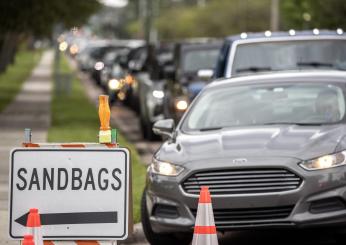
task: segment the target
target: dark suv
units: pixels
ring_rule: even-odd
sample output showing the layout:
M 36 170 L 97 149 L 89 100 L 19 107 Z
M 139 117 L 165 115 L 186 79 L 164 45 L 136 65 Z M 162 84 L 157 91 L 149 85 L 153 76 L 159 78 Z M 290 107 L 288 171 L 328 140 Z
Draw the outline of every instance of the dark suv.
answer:
M 297 31 L 291 30 L 287 32 L 273 32 L 267 31 L 263 33 L 245 33 L 225 38 L 216 67 L 215 78 L 230 77 L 242 75 L 247 75 L 259 72 L 267 72 L 291 70 L 324 69 L 346 70 L 346 65 L 343 61 L 346 54 L 346 36 L 340 28 L 335 31 L 321 30 L 315 29 L 311 31 Z
M 165 118 L 172 118 L 176 121 L 179 120 L 193 99 L 211 79 L 213 77 L 214 71 L 221 46 L 221 42 L 217 41 L 209 41 L 199 42 L 193 41 L 189 42 L 188 41 L 175 44 L 173 62 L 171 67 L 166 66 L 168 78 L 165 87 L 165 93 L 163 109 Z

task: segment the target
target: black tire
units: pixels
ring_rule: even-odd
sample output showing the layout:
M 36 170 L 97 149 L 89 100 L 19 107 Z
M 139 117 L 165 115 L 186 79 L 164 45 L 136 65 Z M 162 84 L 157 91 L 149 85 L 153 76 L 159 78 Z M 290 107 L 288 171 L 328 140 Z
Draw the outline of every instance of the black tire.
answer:
M 145 123 L 146 129 L 146 135 L 148 140 L 151 141 L 155 141 L 160 139 L 159 136 L 154 133 L 152 128 L 153 126 L 153 124 L 151 123 L 147 123 L 146 125 Z
M 140 126 L 142 135 L 144 139 L 147 139 L 147 132 L 146 128 L 145 123 L 141 117 L 140 120 Z
M 115 105 L 117 101 L 117 97 L 115 93 L 114 92 L 112 93 L 113 92 L 108 92 L 110 106 Z
M 149 141 L 156 141 L 160 139 L 160 137 L 154 133 L 152 129 L 153 125 L 152 123 L 147 122 L 143 119 L 140 119 L 140 125 L 143 138 L 148 140 Z
M 162 234 L 156 233 L 152 230 L 151 225 L 149 220 L 149 216 L 147 211 L 146 200 L 146 190 L 144 190 L 143 193 L 141 203 L 141 221 L 144 233 L 146 238 L 151 245 L 160 245 L 164 244 L 165 245 L 188 245 L 191 243 L 192 237 L 192 233 L 190 234 L 184 234 L 186 233 L 178 234 Z

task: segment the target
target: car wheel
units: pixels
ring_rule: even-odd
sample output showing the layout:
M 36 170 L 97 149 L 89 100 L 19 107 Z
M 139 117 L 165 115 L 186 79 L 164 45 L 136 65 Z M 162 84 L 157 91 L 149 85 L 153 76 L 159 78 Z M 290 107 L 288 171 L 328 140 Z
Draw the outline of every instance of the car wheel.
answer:
M 148 140 L 151 141 L 155 141 L 160 139 L 160 137 L 154 133 L 152 129 L 153 125 L 152 123 L 148 122 L 144 119 L 141 118 L 140 121 L 140 125 L 143 138 Z
M 151 123 L 147 123 L 145 124 L 146 132 L 146 137 L 149 141 L 153 141 L 161 139 L 159 137 L 159 136 L 154 133 L 152 128 L 153 126 L 153 124 Z
M 117 97 L 115 93 L 109 93 L 109 100 L 110 106 L 115 105 L 117 101 Z
M 147 132 L 145 123 L 143 119 L 141 117 L 140 122 L 140 126 L 142 135 L 144 139 L 147 139 Z
M 187 245 L 191 243 L 192 237 L 192 233 L 190 234 L 162 234 L 156 233 L 152 230 L 150 222 L 146 204 L 146 190 L 144 190 L 143 193 L 141 203 L 141 220 L 143 229 L 145 236 L 150 244 L 153 245 L 175 245 L 179 244 L 180 245 Z

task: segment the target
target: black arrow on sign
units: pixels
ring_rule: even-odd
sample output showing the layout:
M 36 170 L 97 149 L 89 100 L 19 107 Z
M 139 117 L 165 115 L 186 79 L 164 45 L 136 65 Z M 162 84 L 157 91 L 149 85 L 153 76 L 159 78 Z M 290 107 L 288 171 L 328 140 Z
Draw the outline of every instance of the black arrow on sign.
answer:
M 118 217 L 117 212 L 79 212 L 77 213 L 58 213 L 40 214 L 41 221 L 41 225 L 56 225 L 77 224 L 84 224 L 107 223 L 118 223 Z M 29 212 L 14 220 L 18 223 L 24 226 L 26 226 L 28 216 Z

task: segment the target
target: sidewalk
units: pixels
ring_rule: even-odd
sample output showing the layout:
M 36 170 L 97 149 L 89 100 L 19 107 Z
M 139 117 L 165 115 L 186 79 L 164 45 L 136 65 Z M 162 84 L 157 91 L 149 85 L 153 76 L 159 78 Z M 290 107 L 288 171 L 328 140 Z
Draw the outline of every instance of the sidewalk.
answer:
M 46 142 L 48 129 L 50 124 L 50 106 L 52 85 L 51 83 L 52 65 L 54 53 L 51 51 L 44 52 L 40 62 L 33 71 L 30 78 L 24 83 L 21 92 L 17 95 L 15 99 L 0 115 L 0 202 L 0 244 L 14 244 L 18 245 L 18 242 L 13 242 L 8 239 L 8 214 L 7 209 L 8 189 L 9 153 L 12 148 L 20 146 L 23 141 L 24 135 L 24 128 L 31 128 L 33 131 L 33 142 Z

